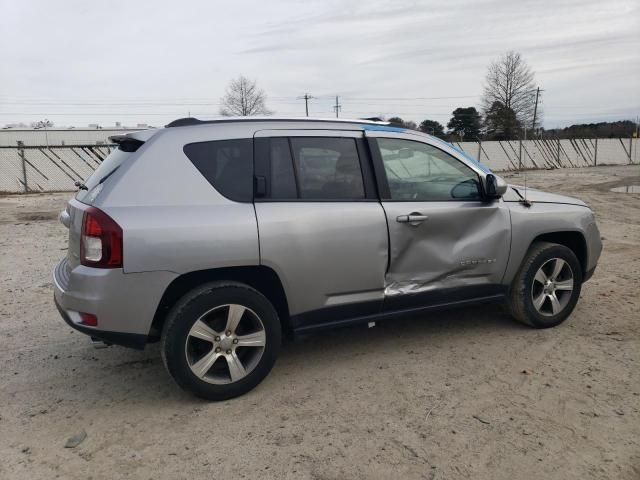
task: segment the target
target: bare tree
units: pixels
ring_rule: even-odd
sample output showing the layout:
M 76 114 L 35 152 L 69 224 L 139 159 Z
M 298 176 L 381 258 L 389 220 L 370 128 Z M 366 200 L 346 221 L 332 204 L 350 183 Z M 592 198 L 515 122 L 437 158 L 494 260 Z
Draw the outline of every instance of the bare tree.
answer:
M 39 129 L 43 128 L 45 132 L 45 139 L 47 147 L 49 147 L 47 128 L 52 128 L 54 125 L 54 123 L 47 119 L 31 123 L 31 127 L 35 129 Z
M 482 102 L 483 111 L 485 115 L 495 107 L 497 101 L 507 111 L 513 111 L 518 122 L 528 128 L 533 128 L 532 122 L 535 103 L 535 95 L 534 74 L 520 54 L 514 51 L 509 51 L 490 64 L 485 80 Z M 536 124 L 539 124 L 542 117 L 539 106 L 536 118 Z
M 255 82 L 250 80 L 243 76 L 239 76 L 231 81 L 221 102 L 223 106 L 220 110 L 220 114 L 224 116 L 242 116 L 269 115 L 272 113 L 266 106 L 266 95 L 263 90 L 258 88 Z
M 47 119 L 31 123 L 31 127 L 35 129 L 39 129 L 44 128 L 44 129 L 53 127 L 54 123 Z

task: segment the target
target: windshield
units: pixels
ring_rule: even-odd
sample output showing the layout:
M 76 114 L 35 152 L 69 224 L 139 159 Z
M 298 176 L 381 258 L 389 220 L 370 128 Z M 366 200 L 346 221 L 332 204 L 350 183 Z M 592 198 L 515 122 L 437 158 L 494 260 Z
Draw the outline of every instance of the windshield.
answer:
M 132 153 L 123 151 L 115 148 L 85 182 L 86 189 L 80 189 L 76 195 L 76 199 L 81 202 L 91 204 L 95 199 L 99 193 L 105 180 L 120 167 L 120 166 Z

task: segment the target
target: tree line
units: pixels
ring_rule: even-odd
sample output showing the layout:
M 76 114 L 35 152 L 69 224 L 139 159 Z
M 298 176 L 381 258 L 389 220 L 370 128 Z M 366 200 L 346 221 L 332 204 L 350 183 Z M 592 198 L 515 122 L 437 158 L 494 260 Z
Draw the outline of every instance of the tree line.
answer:
M 405 121 L 399 117 L 392 117 L 387 121 L 396 126 L 417 130 L 427 133 L 448 141 L 505 140 L 517 139 L 517 131 L 515 136 L 489 134 L 484 126 L 486 121 L 474 107 L 458 108 L 452 112 L 452 118 L 447 124 L 448 132 L 443 125 L 436 121 L 427 119 L 418 124 L 412 121 Z M 638 125 L 629 119 L 620 121 L 577 124 L 562 128 L 550 129 L 537 128 L 528 138 L 547 139 L 590 138 L 627 138 L 638 135 Z M 490 117 L 489 122 L 497 121 Z

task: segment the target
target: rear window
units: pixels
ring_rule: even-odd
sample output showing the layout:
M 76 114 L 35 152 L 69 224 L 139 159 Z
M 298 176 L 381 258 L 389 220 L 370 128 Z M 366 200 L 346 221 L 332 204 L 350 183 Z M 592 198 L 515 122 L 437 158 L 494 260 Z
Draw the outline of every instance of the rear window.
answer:
M 253 198 L 253 139 L 239 139 L 237 140 L 225 140 L 193 143 L 185 145 L 184 152 L 191 162 L 205 178 L 219 193 L 232 200 L 242 202 L 250 202 Z
M 86 189 L 81 188 L 76 195 L 77 200 L 84 203 L 92 204 L 95 199 L 100 192 L 105 181 L 121 166 L 124 161 L 133 154 L 130 152 L 126 152 L 118 148 L 112 151 L 84 183 Z

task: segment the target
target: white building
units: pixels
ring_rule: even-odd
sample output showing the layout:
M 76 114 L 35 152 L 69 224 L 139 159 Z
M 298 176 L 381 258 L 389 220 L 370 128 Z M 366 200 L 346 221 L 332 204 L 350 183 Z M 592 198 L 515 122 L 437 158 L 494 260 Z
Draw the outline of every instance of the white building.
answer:
M 41 146 L 80 145 L 96 145 L 108 143 L 108 137 L 111 136 L 151 128 L 147 125 L 139 125 L 136 127 L 123 127 L 119 126 L 106 128 L 96 128 L 97 124 L 94 128 L 42 128 L 38 129 L 17 127 L 0 129 L 0 146 L 17 146 L 17 142 L 20 141 L 26 146 L 37 145 Z

